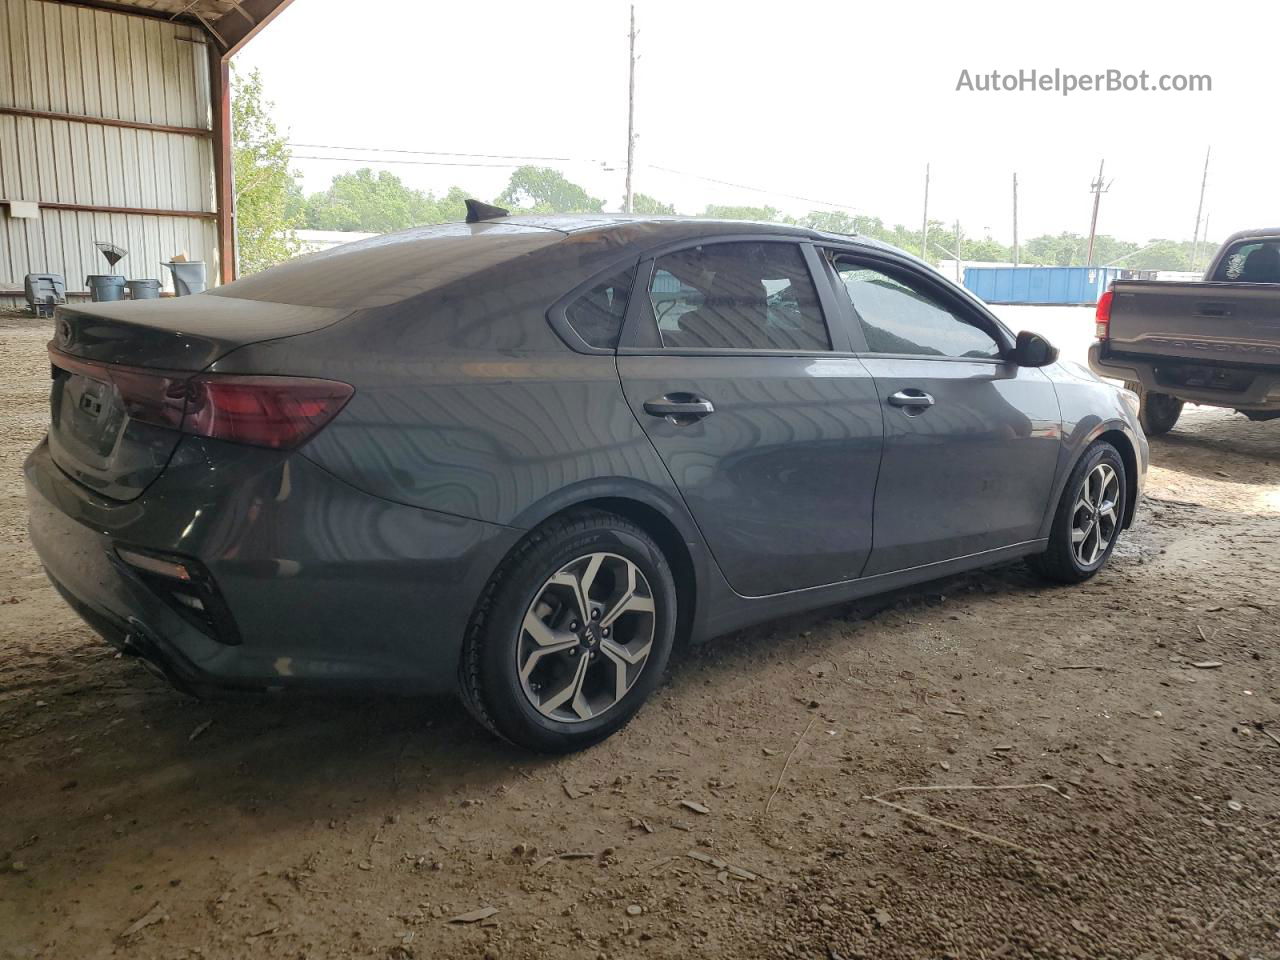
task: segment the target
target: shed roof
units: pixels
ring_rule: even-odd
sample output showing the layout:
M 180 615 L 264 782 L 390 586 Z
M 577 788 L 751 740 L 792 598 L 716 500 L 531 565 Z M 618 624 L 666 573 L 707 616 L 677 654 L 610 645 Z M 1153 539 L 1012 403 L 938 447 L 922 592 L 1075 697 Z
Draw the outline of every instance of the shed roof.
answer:
M 130 14 L 176 20 L 201 26 L 214 39 L 225 58 L 237 52 L 254 35 L 289 4 L 292 0 L 54 0 L 60 2 Z

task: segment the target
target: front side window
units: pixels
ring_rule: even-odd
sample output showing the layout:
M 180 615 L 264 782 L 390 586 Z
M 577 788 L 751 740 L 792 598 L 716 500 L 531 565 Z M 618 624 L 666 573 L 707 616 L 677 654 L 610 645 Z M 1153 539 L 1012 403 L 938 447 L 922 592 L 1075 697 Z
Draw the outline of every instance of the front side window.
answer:
M 984 359 L 998 359 L 1001 354 L 1001 344 L 986 331 L 942 306 L 928 295 L 881 271 L 852 261 L 838 260 L 835 265 L 839 278 L 850 297 L 870 353 Z
M 1243 241 L 1236 244 L 1221 261 L 1212 280 L 1217 281 L 1255 283 L 1280 283 L 1280 241 Z
M 776 351 L 824 351 L 832 348 L 817 292 L 799 246 L 782 242 L 727 242 L 686 249 L 657 259 L 649 294 L 664 348 L 745 349 Z
M 565 318 L 576 333 L 591 347 L 610 349 L 616 348 L 625 316 L 635 272 L 634 268 L 628 268 L 600 282 L 577 298 L 565 308 Z

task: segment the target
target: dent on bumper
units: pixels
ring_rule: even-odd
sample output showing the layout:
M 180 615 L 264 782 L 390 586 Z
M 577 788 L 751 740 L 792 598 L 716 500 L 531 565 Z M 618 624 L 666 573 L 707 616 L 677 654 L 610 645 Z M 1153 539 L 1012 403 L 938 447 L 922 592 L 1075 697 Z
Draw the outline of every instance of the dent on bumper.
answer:
M 359 685 L 433 691 L 453 688 L 458 651 L 475 598 L 501 557 L 520 536 L 519 530 L 445 515 L 376 498 L 339 481 L 304 457 L 187 438 L 167 471 L 137 500 L 121 504 L 96 496 L 57 469 L 43 443 L 30 455 L 24 468 L 32 541 L 52 580 L 99 633 L 136 634 L 133 651 L 163 662 L 175 681 L 190 687 L 220 686 Z M 197 558 L 213 574 L 243 639 L 238 647 L 219 643 L 177 613 L 115 556 L 118 543 Z

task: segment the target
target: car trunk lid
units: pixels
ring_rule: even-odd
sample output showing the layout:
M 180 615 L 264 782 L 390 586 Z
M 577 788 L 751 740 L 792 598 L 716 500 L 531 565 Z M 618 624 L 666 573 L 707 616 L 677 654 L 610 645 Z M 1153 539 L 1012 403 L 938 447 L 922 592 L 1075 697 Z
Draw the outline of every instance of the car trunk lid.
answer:
M 137 498 L 163 472 L 179 442 L 188 380 L 219 358 L 246 344 L 309 332 L 341 319 L 345 311 L 203 296 L 170 300 L 97 304 L 60 308 L 55 321 L 56 336 L 50 344 L 51 376 L 49 445 L 54 462 L 68 475 L 103 496 L 123 502 Z

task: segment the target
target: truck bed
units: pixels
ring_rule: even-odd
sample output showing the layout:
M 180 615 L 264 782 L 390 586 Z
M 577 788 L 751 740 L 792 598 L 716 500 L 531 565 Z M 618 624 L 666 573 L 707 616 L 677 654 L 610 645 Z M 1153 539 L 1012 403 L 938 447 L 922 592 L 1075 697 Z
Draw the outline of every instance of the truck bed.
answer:
M 1280 367 L 1280 286 L 1267 284 L 1200 282 L 1118 281 L 1114 283 L 1109 336 L 1102 355 L 1125 355 L 1249 366 Z

